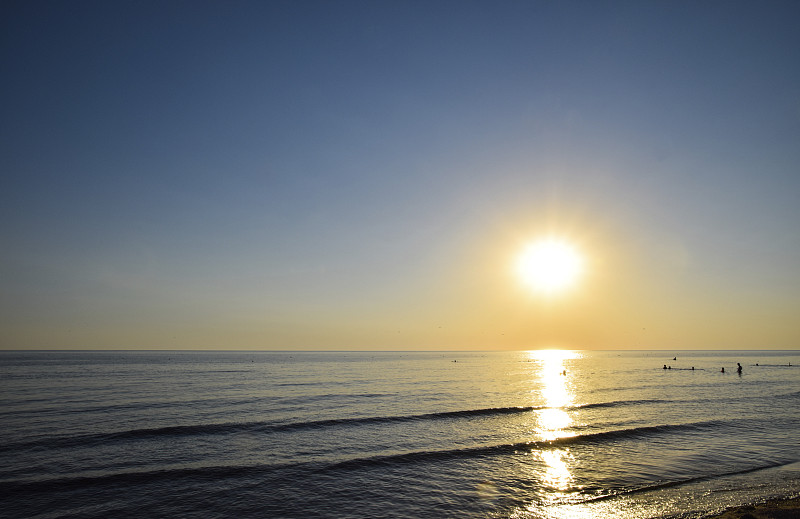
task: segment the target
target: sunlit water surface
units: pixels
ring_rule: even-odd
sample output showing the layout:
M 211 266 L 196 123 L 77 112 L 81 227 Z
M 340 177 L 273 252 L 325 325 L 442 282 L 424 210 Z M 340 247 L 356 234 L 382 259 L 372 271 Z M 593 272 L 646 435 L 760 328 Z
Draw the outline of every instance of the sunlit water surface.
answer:
M 800 352 L 613 352 L 537 351 L 492 353 L 0 352 L 0 517 L 418 517 L 612 518 L 697 517 L 728 506 L 800 494 Z

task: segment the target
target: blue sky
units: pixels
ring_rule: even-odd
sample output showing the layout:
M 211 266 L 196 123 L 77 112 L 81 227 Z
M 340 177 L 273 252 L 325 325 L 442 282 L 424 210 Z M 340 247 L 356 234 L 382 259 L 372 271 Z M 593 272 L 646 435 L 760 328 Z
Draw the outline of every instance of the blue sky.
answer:
M 2 8 L 0 162 L 0 244 L 0 348 L 33 348 L 430 349 L 567 347 L 588 348 L 797 348 L 800 331 L 793 322 L 800 305 L 800 34 L 796 29 L 800 6 L 791 2 L 40 2 L 5 2 Z M 566 237 L 587 257 L 587 278 L 571 296 L 545 302 L 523 291 L 508 267 L 524 243 L 546 233 Z

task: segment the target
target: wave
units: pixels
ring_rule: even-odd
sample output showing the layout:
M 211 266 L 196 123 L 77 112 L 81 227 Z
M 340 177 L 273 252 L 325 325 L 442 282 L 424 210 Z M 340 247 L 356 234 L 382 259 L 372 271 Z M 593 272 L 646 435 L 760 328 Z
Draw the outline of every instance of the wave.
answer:
M 116 432 L 60 437 L 0 445 L 0 452 L 25 448 L 53 448 L 96 445 L 113 441 L 171 437 L 243 433 L 266 433 L 315 429 L 337 426 L 352 426 L 410 422 L 443 419 L 452 419 L 511 414 L 524 413 L 546 407 L 506 407 L 410 415 L 374 417 L 346 418 L 276 424 L 269 422 L 248 422 L 184 425 L 129 430 Z
M 235 477 L 258 477 L 263 481 L 273 479 L 286 478 L 291 474 L 302 477 L 303 474 L 387 468 L 408 464 L 437 462 L 451 460 L 508 455 L 558 448 L 571 447 L 629 439 L 645 439 L 658 435 L 708 430 L 729 424 L 729 422 L 710 421 L 693 423 L 630 428 L 546 440 L 500 444 L 480 445 L 471 447 L 425 451 L 416 451 L 356 458 L 340 461 L 308 462 L 268 465 L 184 467 L 145 471 L 136 471 L 96 475 L 82 475 L 30 480 L 0 481 L 0 492 L 5 494 L 62 490 L 98 485 L 124 485 L 165 480 L 190 479 L 208 480 Z M 613 496 L 609 495 L 591 498 L 600 499 Z M 681 483 L 664 483 L 670 486 Z M 759 470 L 765 466 L 747 470 Z
M 708 474 L 672 481 L 665 481 L 654 484 L 641 486 L 634 488 L 623 489 L 588 497 L 577 502 L 582 504 L 611 499 L 623 496 L 631 495 L 660 490 L 679 486 L 689 484 L 733 476 L 742 475 L 775 468 L 788 466 L 797 462 L 794 458 L 785 460 L 776 461 L 738 470 L 724 472 L 720 473 Z
M 791 399 L 800 397 L 800 391 L 794 391 L 796 392 L 792 392 L 775 395 L 774 398 L 782 398 Z
M 635 405 L 662 404 L 675 403 L 675 400 L 655 399 L 639 399 L 635 400 L 622 400 L 584 404 L 573 406 L 570 408 L 577 409 L 607 408 L 614 407 L 619 407 Z
M 547 406 L 511 406 L 505 407 L 450 411 L 412 415 L 342 418 L 276 424 L 272 422 L 235 422 L 168 426 L 164 427 L 136 429 L 113 432 L 46 438 L 9 443 L 0 446 L 0 452 L 24 449 L 52 449 L 74 447 L 90 447 L 111 442 L 162 438 L 253 433 L 267 434 L 272 433 L 321 429 L 332 427 L 346 427 L 404 423 L 440 420 L 453 420 L 521 414 L 552 408 Z M 567 411 L 661 403 L 671 403 L 669 400 L 650 399 L 646 400 L 628 400 L 582 404 L 557 408 Z
M 418 451 L 353 459 L 331 464 L 321 469 L 323 471 L 360 468 L 372 465 L 390 465 L 400 463 L 448 460 L 446 459 L 476 457 L 503 454 L 513 454 L 555 448 L 602 443 L 624 439 L 645 439 L 654 435 L 701 431 L 729 425 L 729 422 L 715 420 L 711 421 L 680 424 L 637 427 L 571 436 L 567 436 L 556 439 L 502 444 L 485 445 L 472 447 L 431 451 Z

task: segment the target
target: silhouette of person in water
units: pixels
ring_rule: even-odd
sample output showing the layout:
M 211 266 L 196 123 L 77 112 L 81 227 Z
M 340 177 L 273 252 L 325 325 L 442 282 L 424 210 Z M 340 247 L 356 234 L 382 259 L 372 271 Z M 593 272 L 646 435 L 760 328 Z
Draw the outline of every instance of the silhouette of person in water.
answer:
M 724 367 L 722 367 L 721 372 L 721 373 L 725 373 L 725 371 Z
M 664 364 L 663 368 L 664 370 L 668 369 L 666 364 Z
M 742 370 L 743 370 L 742 366 L 737 361 L 737 372 L 740 376 L 742 374 Z

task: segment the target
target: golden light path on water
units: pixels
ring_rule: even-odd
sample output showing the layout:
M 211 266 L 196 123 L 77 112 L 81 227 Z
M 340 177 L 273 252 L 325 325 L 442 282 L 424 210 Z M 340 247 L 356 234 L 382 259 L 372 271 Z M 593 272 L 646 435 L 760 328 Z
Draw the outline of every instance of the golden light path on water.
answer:
M 542 350 L 529 353 L 532 359 L 540 362 L 539 375 L 541 379 L 538 386 L 544 403 L 544 408 L 538 411 L 536 431 L 539 440 L 550 441 L 574 434 L 566 431 L 573 422 L 566 408 L 574 403 L 574 395 L 568 386 L 568 376 L 564 361 L 578 357 L 578 352 L 559 350 Z M 544 463 L 545 471 L 542 477 L 542 484 L 548 491 L 548 500 L 551 504 L 564 498 L 571 485 L 573 478 L 568 465 L 570 455 L 567 449 L 555 447 L 551 449 L 540 449 L 535 452 Z
M 568 430 L 573 422 L 567 409 L 576 403 L 567 364 L 568 360 L 579 358 L 580 352 L 565 350 L 541 350 L 528 352 L 529 359 L 538 365 L 537 373 L 540 380 L 533 391 L 540 394 L 533 395 L 535 401 L 543 402 L 542 408 L 536 411 L 535 440 L 547 442 L 576 435 Z M 538 456 L 544 467 L 543 472 L 537 475 L 543 492 L 543 501 L 532 504 L 526 508 L 510 515 L 514 517 L 536 517 L 581 519 L 591 517 L 579 506 L 573 506 L 567 511 L 563 509 L 564 504 L 569 502 L 574 479 L 569 465 L 574 462 L 569 449 L 555 446 L 533 450 L 533 456 Z
M 555 445 L 534 450 L 532 454 L 542 460 L 544 469 L 537 477 L 543 491 L 542 500 L 510 514 L 511 519 L 593 519 L 599 517 L 619 519 L 631 519 L 639 517 L 652 517 L 654 513 L 664 512 L 657 507 L 638 506 L 633 503 L 619 503 L 612 501 L 580 501 L 580 495 L 574 492 L 574 478 L 570 467 L 575 461 L 570 449 Z M 546 442 L 577 435 L 568 429 L 574 424 L 568 409 L 577 404 L 573 380 L 574 375 L 569 372 L 568 361 L 582 357 L 579 351 L 559 350 L 540 350 L 528 352 L 529 360 L 537 363 L 539 382 L 534 390 L 534 401 L 543 402 L 542 408 L 536 411 L 535 440 Z

